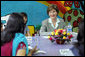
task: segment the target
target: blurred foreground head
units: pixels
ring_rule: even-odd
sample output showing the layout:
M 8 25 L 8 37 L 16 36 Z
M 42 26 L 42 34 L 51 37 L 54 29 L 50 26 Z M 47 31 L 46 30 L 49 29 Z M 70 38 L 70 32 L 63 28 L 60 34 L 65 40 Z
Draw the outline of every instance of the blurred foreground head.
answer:
M 5 28 L 1 34 L 1 45 L 2 45 L 7 42 L 10 42 L 14 37 L 16 32 L 17 33 L 23 33 L 24 31 L 24 21 L 22 15 L 18 13 L 11 13 L 13 14 L 8 14 L 10 15 L 8 19 L 7 24 Z
M 77 37 L 78 43 L 77 42 L 77 47 L 79 50 L 80 55 L 84 56 L 84 19 L 83 19 L 79 26 L 79 32 Z

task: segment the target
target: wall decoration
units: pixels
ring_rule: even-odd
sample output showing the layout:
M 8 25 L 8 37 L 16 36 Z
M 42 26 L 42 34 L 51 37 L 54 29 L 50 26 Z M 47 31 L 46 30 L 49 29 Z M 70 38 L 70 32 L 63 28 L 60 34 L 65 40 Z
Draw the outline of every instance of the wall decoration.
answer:
M 65 13 L 63 18 L 67 26 L 69 22 L 70 22 L 73 28 L 74 33 L 75 31 L 76 33 L 78 29 L 74 29 L 75 28 L 77 28 L 79 24 L 82 20 L 83 18 L 84 20 L 84 13 L 80 10 L 76 9 L 72 9 L 70 10 Z
M 39 25 L 37 24 L 41 25 L 42 21 L 48 18 L 49 16 L 47 14 L 47 9 L 50 4 L 54 4 L 58 7 L 59 11 L 58 18 L 63 19 L 64 19 L 64 20 L 66 23 L 66 25 L 69 21 L 73 27 L 73 31 L 77 30 L 75 31 L 79 30 L 74 28 L 78 27 L 78 26 L 81 21 L 83 17 L 84 19 L 84 9 L 83 11 L 84 7 L 84 1 L 1 1 L 1 16 L 4 16 L 13 12 L 26 12 L 28 16 L 27 26 L 28 25 L 34 25 L 36 28 L 36 25 Z

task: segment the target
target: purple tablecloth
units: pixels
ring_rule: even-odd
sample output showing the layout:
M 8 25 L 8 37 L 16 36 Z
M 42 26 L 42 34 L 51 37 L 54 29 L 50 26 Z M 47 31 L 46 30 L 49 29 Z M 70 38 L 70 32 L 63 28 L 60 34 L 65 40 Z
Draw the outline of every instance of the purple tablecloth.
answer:
M 71 44 L 66 44 L 60 45 L 55 42 L 52 43 L 48 38 L 44 38 L 43 36 L 37 36 L 39 37 L 33 37 L 33 39 L 37 39 L 36 38 L 38 39 L 38 48 L 41 50 L 47 52 L 44 54 L 41 53 L 32 55 L 35 56 L 61 56 L 60 52 L 58 51 L 61 49 L 69 49 L 73 47 L 73 45 Z M 32 46 L 35 46 L 36 44 L 34 40 L 33 41 Z

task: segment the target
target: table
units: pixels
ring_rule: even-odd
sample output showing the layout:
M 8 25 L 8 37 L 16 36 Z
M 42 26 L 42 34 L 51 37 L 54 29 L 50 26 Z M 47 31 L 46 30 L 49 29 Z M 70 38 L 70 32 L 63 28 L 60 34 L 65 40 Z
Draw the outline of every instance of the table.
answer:
M 52 43 L 48 38 L 43 38 L 43 36 L 38 36 L 37 38 L 38 38 L 38 48 L 43 51 L 47 52 L 45 54 L 35 54 L 33 56 L 61 56 L 61 54 L 59 52 L 60 49 L 69 49 L 72 48 L 73 46 L 72 44 L 63 44 L 63 45 L 60 45 L 54 42 Z M 35 46 L 35 45 L 33 44 Z M 34 37 L 35 38 L 35 37 Z M 35 42 L 34 43 L 35 43 Z
M 33 47 L 37 44 L 39 49 L 46 52 L 45 54 L 39 53 L 40 54 L 35 54 L 32 56 L 62 56 L 59 51 L 61 49 L 70 49 L 74 46 L 71 44 L 66 44 L 60 45 L 55 42 L 52 43 L 49 39 L 44 36 L 35 36 L 37 37 L 32 37 L 32 42 L 31 46 Z M 37 39 L 37 42 L 34 40 Z M 76 36 L 75 34 L 75 38 L 76 40 Z

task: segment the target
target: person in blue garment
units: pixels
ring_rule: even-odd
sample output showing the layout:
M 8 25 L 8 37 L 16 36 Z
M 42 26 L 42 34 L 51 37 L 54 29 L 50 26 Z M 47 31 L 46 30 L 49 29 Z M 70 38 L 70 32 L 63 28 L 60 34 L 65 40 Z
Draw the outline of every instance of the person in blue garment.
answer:
M 26 35 L 29 36 L 30 36 L 30 34 L 27 24 L 26 26 L 27 20 L 27 14 L 25 12 L 21 12 L 22 17 L 23 16 L 25 29 L 24 30 L 24 35 L 28 34 Z
M 1 56 L 32 56 L 32 55 L 36 50 L 37 46 L 36 45 L 34 49 L 33 47 L 33 49 L 29 51 L 28 46 L 27 39 L 25 38 L 24 31 L 24 21 L 22 15 L 18 13 L 14 13 L 10 14 L 10 16 L 8 18 L 7 24 L 5 28 L 1 33 Z
M 71 49 L 74 55 L 77 56 L 84 56 L 84 18 L 81 23 L 79 25 L 79 31 L 77 37 L 78 42 L 73 45 L 75 46 Z

